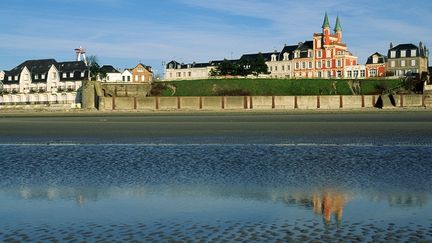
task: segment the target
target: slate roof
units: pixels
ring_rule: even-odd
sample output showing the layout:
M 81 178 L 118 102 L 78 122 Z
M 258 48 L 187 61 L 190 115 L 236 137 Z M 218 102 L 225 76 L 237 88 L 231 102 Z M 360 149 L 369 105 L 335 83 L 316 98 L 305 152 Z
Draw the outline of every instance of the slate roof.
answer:
M 9 71 L 5 71 L 5 75 L 4 82 L 5 84 L 18 83 L 19 83 L 19 77 L 21 73 L 26 66 L 28 70 L 29 70 L 32 76 L 32 82 L 46 82 L 47 74 L 52 65 L 56 65 L 58 63 L 53 59 L 43 59 L 39 60 L 29 60 L 25 61 L 16 67 Z M 11 81 L 9 81 L 9 77 L 13 77 Z M 15 79 L 15 76 L 18 76 L 18 79 Z M 44 74 L 44 78 L 42 80 L 42 78 Z
M 387 62 L 387 56 L 381 54 L 377 52 L 368 57 L 366 64 L 374 64 L 373 61 L 373 56 L 376 55 L 378 56 L 378 63 L 375 64 L 382 64 Z
M 99 69 L 102 71 L 106 73 L 121 73 L 111 65 L 104 65 Z
M 271 57 L 274 53 L 277 57 L 281 53 L 277 52 L 269 52 L 267 53 L 263 53 L 249 54 L 245 54 L 239 59 L 242 60 L 256 60 L 260 54 L 261 55 L 262 55 L 265 61 L 271 61 Z
M 394 58 L 399 58 L 402 56 L 400 55 L 402 50 L 406 50 L 406 57 L 411 57 L 411 52 L 408 50 L 413 50 L 413 49 L 417 50 L 416 55 L 416 57 L 427 57 L 425 50 L 427 48 L 420 48 L 417 46 L 411 43 L 408 43 L 404 44 L 400 44 L 389 49 L 388 52 L 388 57 L 391 58 L 391 54 L 390 56 L 391 51 L 396 51 L 396 57 Z
M 4 84 L 15 84 L 19 83 L 20 75 L 24 68 L 27 67 L 31 75 L 32 83 L 46 82 L 50 68 L 54 65 L 60 73 L 60 80 L 83 80 L 81 72 L 85 72 L 85 77 L 87 77 L 87 68 L 84 62 L 82 61 L 62 62 L 58 62 L 54 59 L 42 59 L 38 60 L 28 60 L 22 63 L 16 67 L 9 71 L 5 71 L 5 75 Z M 74 73 L 74 75 L 71 79 L 68 74 L 68 77 L 64 79 L 62 73 Z M 12 77 L 12 80 L 9 80 L 9 77 Z M 18 78 L 14 77 L 18 76 Z

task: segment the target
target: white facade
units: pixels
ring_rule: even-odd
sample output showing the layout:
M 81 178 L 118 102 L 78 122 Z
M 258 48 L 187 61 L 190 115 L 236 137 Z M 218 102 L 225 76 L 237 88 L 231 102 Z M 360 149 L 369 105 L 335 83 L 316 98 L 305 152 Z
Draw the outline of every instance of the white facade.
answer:
M 133 80 L 133 75 L 131 71 L 127 69 L 125 70 L 121 73 L 121 81 L 124 82 L 132 82 Z
M 365 79 L 366 77 L 366 65 L 355 65 L 353 66 L 349 66 L 345 67 L 345 72 L 344 77 L 348 79 Z
M 211 70 L 215 68 L 216 67 L 210 66 L 208 67 L 197 67 L 179 68 L 175 69 L 173 68 L 169 69 L 171 68 L 166 69 L 165 76 L 165 80 L 183 80 L 204 79 L 209 79 Z
M 116 73 L 106 73 L 107 76 L 103 79 L 98 78 L 99 81 L 106 82 L 113 82 L 111 83 L 118 82 L 123 82 L 122 77 L 122 73 L 118 73 L 120 72 Z

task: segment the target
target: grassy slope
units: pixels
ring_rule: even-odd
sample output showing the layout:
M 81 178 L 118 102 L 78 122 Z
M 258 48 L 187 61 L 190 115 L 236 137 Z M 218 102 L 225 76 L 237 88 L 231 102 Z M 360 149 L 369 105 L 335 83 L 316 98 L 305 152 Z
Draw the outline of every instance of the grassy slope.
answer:
M 214 90 L 229 90 L 240 89 L 248 92 L 252 95 L 316 95 L 320 94 L 324 95 L 328 95 L 332 89 L 332 84 L 333 80 L 315 79 L 300 79 L 296 80 L 290 79 L 207 79 L 205 80 L 191 80 L 164 82 L 161 83 L 168 83 L 176 87 L 176 96 L 210 96 L 215 95 Z M 361 82 L 362 94 L 375 94 L 379 93 L 376 88 L 377 85 L 383 85 L 388 88 L 396 86 L 399 84 L 399 80 L 362 80 Z M 346 80 L 338 80 L 337 85 L 337 95 L 350 95 L 351 93 Z M 164 91 L 163 95 L 170 95 L 171 92 Z

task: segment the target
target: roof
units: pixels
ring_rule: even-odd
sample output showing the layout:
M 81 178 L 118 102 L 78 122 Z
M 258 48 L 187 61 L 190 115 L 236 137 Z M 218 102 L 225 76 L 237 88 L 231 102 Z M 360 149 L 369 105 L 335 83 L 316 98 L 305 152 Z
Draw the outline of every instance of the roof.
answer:
M 109 73 L 121 73 L 111 65 L 103 65 L 100 69 L 102 72 Z
M 401 57 L 400 52 L 403 50 L 417 50 L 416 55 L 416 57 L 428 57 L 427 48 L 421 43 L 420 42 L 421 48 L 411 43 L 406 43 L 404 44 L 400 44 L 389 49 L 388 54 L 389 58 L 391 56 L 390 53 L 391 51 L 395 51 L 396 53 L 396 57 L 394 58 L 399 58 Z M 411 57 L 411 52 L 407 51 L 409 52 L 406 52 L 406 57 Z
M 293 56 L 292 54 L 298 47 L 298 45 L 285 45 L 281 52 L 280 53 L 278 57 L 278 61 L 283 60 L 283 55 L 286 53 L 290 54 L 289 55 L 289 59 L 291 60 Z
M 343 31 L 342 30 L 340 22 L 339 16 L 337 16 L 336 23 L 334 30 L 335 32 L 339 31 Z
M 57 64 L 56 60 L 54 59 L 41 59 L 39 60 L 29 60 L 25 61 L 16 67 L 9 71 L 5 71 L 5 75 L 4 79 L 5 83 L 18 83 L 19 81 L 19 76 L 25 67 L 26 68 L 27 68 L 31 74 L 33 82 L 45 82 L 47 77 L 47 74 L 49 70 L 52 66 Z M 9 80 L 9 77 L 12 77 L 12 80 Z M 14 77 L 18 76 L 18 78 L 17 79 Z
M 387 59 L 387 56 L 381 54 L 377 52 L 373 54 L 368 57 L 366 64 L 382 64 L 386 63 Z M 377 63 L 373 63 L 373 56 L 378 56 L 378 61 Z
M 326 11 L 323 23 L 322 28 L 330 28 L 330 26 L 328 16 Z
M 71 61 L 67 62 L 59 62 L 57 65 L 57 69 L 60 70 L 58 71 L 63 73 L 66 72 L 73 72 L 78 71 L 83 72 L 87 70 L 87 67 L 84 61 Z
M 261 55 L 262 55 L 265 61 L 271 61 L 271 56 L 274 55 L 279 56 L 280 53 L 275 51 L 275 52 L 262 53 L 250 54 L 245 54 L 239 59 L 242 60 L 255 60 Z

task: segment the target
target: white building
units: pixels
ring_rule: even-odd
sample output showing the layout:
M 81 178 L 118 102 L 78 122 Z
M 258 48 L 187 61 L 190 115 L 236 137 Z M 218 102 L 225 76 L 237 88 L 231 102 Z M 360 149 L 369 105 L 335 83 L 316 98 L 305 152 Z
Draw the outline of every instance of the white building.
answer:
M 105 65 L 101 67 L 101 71 L 106 73 L 106 77 L 102 79 L 98 78 L 100 80 L 98 81 L 107 82 L 122 82 L 122 73 L 121 73 L 111 65 Z
M 72 104 L 81 104 L 81 91 L 82 83 L 88 76 L 88 71 L 87 67 L 83 61 L 63 62 L 58 62 L 53 59 L 44 59 L 42 60 L 28 60 L 11 70 L 4 72 L 3 87 L 2 95 L 0 95 L 0 104 L 6 105 L 11 104 L 47 104 L 51 103 Z
M 352 66 L 347 66 L 344 71 L 345 71 L 344 77 L 348 79 L 365 79 L 366 77 L 366 65 L 354 65 Z
M 183 80 L 202 79 L 206 79 L 210 77 L 211 70 L 215 69 L 218 62 L 201 63 L 181 64 L 175 61 L 171 61 L 166 65 L 165 76 L 165 80 L 169 81 L 170 80 Z
M 5 73 L 4 71 L 0 71 L 0 81 L 3 81 Z
M 126 69 L 121 73 L 121 78 L 122 82 L 133 82 L 133 75 L 131 71 L 132 70 Z

